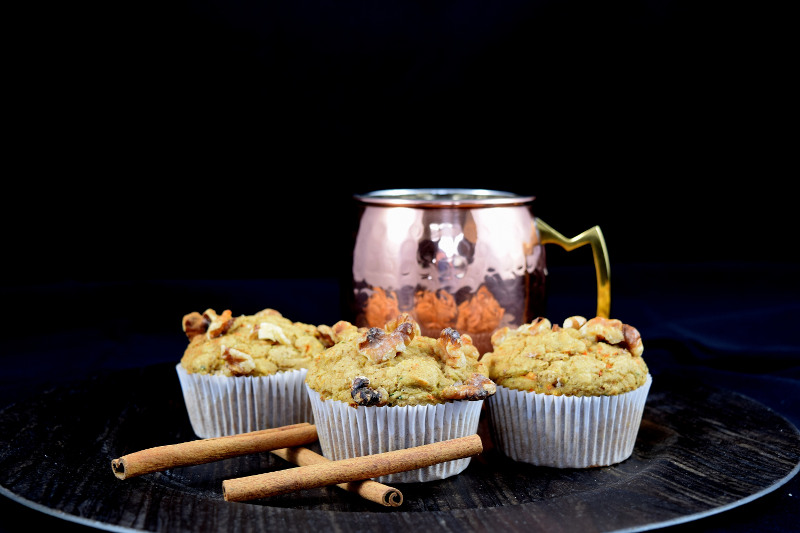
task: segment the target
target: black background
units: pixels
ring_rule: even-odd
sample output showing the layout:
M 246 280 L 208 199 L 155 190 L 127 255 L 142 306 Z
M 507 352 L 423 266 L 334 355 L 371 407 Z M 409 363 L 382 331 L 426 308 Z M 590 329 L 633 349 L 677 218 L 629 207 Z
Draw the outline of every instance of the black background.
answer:
M 790 133 L 795 116 L 787 13 L 773 3 L 664 0 L 623 1 L 611 5 L 573 0 L 301 1 L 177 1 L 30 5 L 10 10 L 15 45 L 9 49 L 8 175 L 3 225 L 11 254 L 4 264 L 18 276 L 111 276 L 316 276 L 341 260 L 343 223 L 353 193 L 382 188 L 458 186 L 501 189 L 536 195 L 535 213 L 568 235 L 600 224 L 616 261 L 792 260 L 796 250 L 788 243 L 794 207 Z M 283 259 L 267 260 L 244 251 L 269 248 Z M 228 251 L 211 252 L 224 241 Z
M 569 237 L 598 224 L 605 234 L 612 265 L 612 312 L 653 339 L 653 368 L 690 372 L 755 397 L 799 424 L 791 392 L 798 392 L 798 269 L 790 135 L 795 122 L 787 13 L 775 4 L 749 2 L 625 1 L 612 4 L 576 1 L 196 1 L 185 2 L 33 5 L 12 9 L 7 86 L 7 165 L 3 198 L 3 404 L 19 401 L 41 390 L 96 373 L 176 359 L 185 342 L 178 330 L 182 314 L 215 306 L 243 314 L 274 306 L 293 319 L 323 324 L 338 318 L 336 281 L 346 274 L 354 222 L 352 194 L 382 188 L 477 187 L 535 195 L 534 213 Z M 567 312 L 593 298 L 591 255 L 585 248 L 569 253 L 548 247 L 553 310 Z M 703 521 L 698 529 L 779 530 L 797 516 L 797 483 L 759 504 L 754 520 Z M 35 520 L 14 502 L 8 511 Z

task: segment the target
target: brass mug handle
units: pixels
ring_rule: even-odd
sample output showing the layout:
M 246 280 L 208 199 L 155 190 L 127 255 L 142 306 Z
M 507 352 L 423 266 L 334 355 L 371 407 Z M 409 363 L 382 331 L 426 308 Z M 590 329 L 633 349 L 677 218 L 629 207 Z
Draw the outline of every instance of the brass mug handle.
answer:
M 596 226 L 571 239 L 567 238 L 537 217 L 536 222 L 539 232 L 540 242 L 543 244 L 556 243 L 567 251 L 571 251 L 586 244 L 591 245 L 596 273 L 597 287 L 597 307 L 596 316 L 610 318 L 610 265 L 605 241 L 600 227 Z

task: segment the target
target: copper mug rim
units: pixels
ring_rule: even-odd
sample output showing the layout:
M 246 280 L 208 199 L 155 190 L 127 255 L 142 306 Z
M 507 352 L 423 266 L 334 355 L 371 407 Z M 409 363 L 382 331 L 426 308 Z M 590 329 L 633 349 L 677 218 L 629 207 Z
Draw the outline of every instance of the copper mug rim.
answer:
M 536 197 L 497 190 L 470 188 L 408 188 L 406 189 L 387 189 L 377 190 L 362 194 L 355 194 L 354 198 L 362 203 L 370 205 L 401 207 L 443 207 L 466 208 L 507 206 L 524 205 L 531 203 Z

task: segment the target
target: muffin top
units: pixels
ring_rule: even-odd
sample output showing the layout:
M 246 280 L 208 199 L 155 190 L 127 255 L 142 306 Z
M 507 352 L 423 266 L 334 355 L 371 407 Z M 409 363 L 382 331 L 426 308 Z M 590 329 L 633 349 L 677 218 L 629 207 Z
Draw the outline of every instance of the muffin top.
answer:
M 482 400 L 495 393 L 495 385 L 488 377 L 470 337 L 451 328 L 444 328 L 438 339 L 421 335 L 419 325 L 408 313 L 403 313 L 382 328 L 359 328 L 346 321 L 340 321 L 331 328 L 329 333 L 335 342 L 333 346 L 316 355 L 308 370 L 306 381 L 309 387 L 319 393 L 323 400 L 331 399 L 348 403 L 352 406 L 405 406 L 435 404 L 456 400 Z
M 502 328 L 492 335 L 493 351 L 485 354 L 481 360 L 488 369 L 490 378 L 498 384 L 508 388 L 552 395 L 594 396 L 621 394 L 636 389 L 645 383 L 648 369 L 642 357 L 643 345 L 639 332 L 634 328 L 615 319 L 596 317 L 589 320 L 579 316 L 567 318 L 562 326 L 553 325 L 545 318 L 539 318 L 516 329 Z
M 183 329 L 190 341 L 181 360 L 181 365 L 190 373 L 230 376 L 264 376 L 283 371 L 307 368 L 314 356 L 333 343 L 324 326 L 318 327 L 289 320 L 273 309 L 265 309 L 255 314 L 233 317 L 229 309 L 218 315 L 212 308 L 202 313 L 194 312 L 183 316 Z

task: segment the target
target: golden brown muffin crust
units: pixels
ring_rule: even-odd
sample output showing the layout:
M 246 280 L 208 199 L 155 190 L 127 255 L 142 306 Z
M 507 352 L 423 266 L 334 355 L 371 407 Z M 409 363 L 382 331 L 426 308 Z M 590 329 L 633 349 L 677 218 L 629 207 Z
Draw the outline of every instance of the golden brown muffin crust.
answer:
M 283 371 L 307 368 L 314 356 L 333 343 L 324 326 L 319 327 L 289 320 L 273 309 L 265 309 L 255 314 L 233 317 L 229 309 L 218 315 L 212 308 L 201 314 L 196 312 L 185 315 L 183 319 L 183 328 L 189 341 L 180 363 L 188 372 L 229 376 L 264 376 Z
M 584 396 L 615 395 L 634 390 L 645 383 L 649 369 L 642 358 L 643 344 L 639 332 L 634 328 L 615 319 L 596 317 L 589 320 L 577 316 L 566 319 L 562 326 L 552 325 L 546 318 L 539 318 L 516 329 L 502 328 L 492 336 L 493 351 L 484 355 L 482 361 L 489 370 L 489 377 L 499 385 L 514 389 L 546 394 Z
M 469 336 L 460 334 L 451 328 L 445 328 L 437 339 L 421 335 L 418 323 L 407 313 L 403 313 L 382 328 L 358 328 L 344 321 L 334 325 L 337 343 L 314 357 L 305 382 L 325 400 L 332 399 L 353 405 L 383 405 L 400 406 L 434 404 L 455 400 L 478 400 L 486 398 L 495 392 L 494 383 L 489 379 Z

